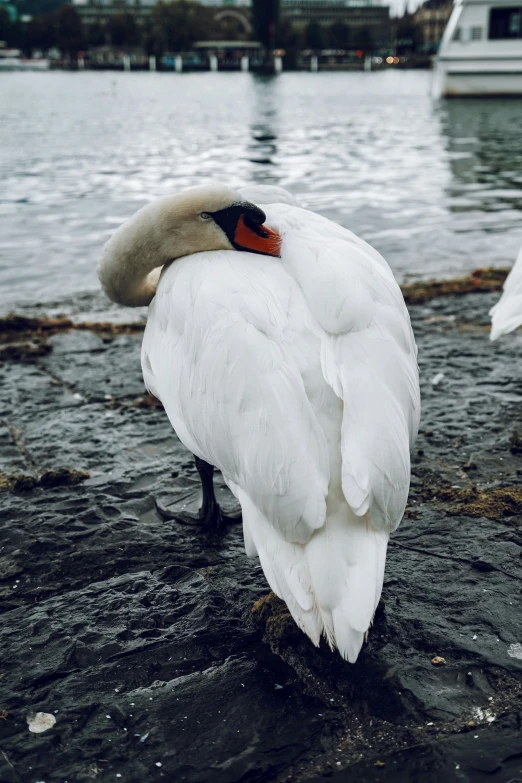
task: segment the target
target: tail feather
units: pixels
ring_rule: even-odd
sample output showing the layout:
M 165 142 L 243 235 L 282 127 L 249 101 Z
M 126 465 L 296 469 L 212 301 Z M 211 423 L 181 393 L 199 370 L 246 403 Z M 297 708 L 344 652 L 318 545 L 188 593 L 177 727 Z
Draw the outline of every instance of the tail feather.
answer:
M 297 625 L 305 632 L 317 647 L 323 634 L 332 649 L 337 648 L 343 657 L 351 662 L 356 661 L 375 612 L 382 591 L 388 534 L 371 528 L 366 517 L 357 517 L 345 502 L 340 502 L 335 509 L 330 509 L 324 527 L 314 532 L 307 544 L 294 544 L 288 541 L 261 513 L 240 489 L 238 496 L 242 506 L 245 525 L 258 553 L 265 576 L 272 589 L 286 604 Z
M 335 633 L 336 645 L 342 657 L 352 663 L 356 662 L 358 656 L 364 642 L 365 634 L 352 628 L 347 621 L 344 613 L 341 607 L 334 609 L 333 616 Z

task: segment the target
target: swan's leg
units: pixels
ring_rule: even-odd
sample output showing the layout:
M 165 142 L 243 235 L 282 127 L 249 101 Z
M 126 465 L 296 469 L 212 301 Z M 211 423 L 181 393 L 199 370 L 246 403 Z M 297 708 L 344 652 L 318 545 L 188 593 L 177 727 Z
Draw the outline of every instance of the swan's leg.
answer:
M 190 514 L 183 511 L 171 511 L 156 500 L 156 507 L 161 518 L 174 520 L 186 524 L 205 524 L 218 529 L 228 524 L 240 523 L 242 520 L 241 515 L 228 515 L 223 512 L 216 499 L 213 482 L 214 467 L 202 459 L 195 457 L 195 464 L 200 477 L 202 488 L 202 505 L 197 515 Z

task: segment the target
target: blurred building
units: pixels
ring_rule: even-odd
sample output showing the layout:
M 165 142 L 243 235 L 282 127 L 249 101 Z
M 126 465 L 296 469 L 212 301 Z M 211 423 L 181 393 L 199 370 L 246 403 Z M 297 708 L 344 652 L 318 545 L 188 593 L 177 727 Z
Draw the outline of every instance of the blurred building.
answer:
M 72 0 L 72 4 L 80 17 L 82 22 L 87 26 L 101 23 L 102 25 L 109 17 L 119 14 L 126 13 L 132 16 L 139 22 L 146 20 L 150 15 L 153 8 L 159 0 Z
M 209 6 L 230 6 L 249 7 L 251 4 L 251 0 L 198 0 L 202 5 Z
M 158 4 L 159 0 L 72 0 L 73 5 L 78 13 L 83 23 L 87 26 L 104 22 L 112 16 L 124 13 L 133 16 L 139 24 L 144 22 L 151 14 L 153 8 Z M 239 28 L 242 35 L 250 35 L 252 29 L 250 15 L 250 0 L 197 0 L 203 5 L 215 8 L 214 19 L 219 26 L 227 25 Z
M 391 27 L 389 6 L 381 4 L 381 0 L 282 0 L 281 5 L 282 20 L 291 24 L 296 31 L 304 34 L 312 27 L 321 28 L 327 37 L 327 31 L 335 27 L 343 26 L 350 31 L 350 39 L 357 44 L 358 40 L 365 40 L 372 43 L 372 48 L 381 48 L 387 46 L 391 39 Z
M 281 6 L 282 12 L 286 14 L 291 9 L 301 9 L 301 13 L 310 13 L 314 15 L 319 13 L 321 8 L 327 15 L 342 13 L 341 9 L 370 7 L 384 5 L 380 0 L 281 0 Z
M 449 18 L 453 9 L 453 0 L 426 0 L 414 13 L 412 19 L 413 24 L 418 30 L 423 43 L 423 47 L 426 51 L 435 52 L 437 51 L 443 34 Z

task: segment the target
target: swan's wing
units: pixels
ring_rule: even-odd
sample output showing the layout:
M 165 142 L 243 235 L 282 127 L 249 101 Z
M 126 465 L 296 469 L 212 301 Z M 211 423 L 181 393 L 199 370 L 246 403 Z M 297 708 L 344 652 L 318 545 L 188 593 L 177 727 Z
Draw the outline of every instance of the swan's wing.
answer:
M 350 232 L 322 217 L 301 209 L 279 207 L 268 214 L 267 224 L 278 229 L 283 236 L 282 264 L 300 285 L 321 336 L 322 366 L 325 379 L 344 403 L 342 427 L 342 488 L 347 501 L 358 517 L 368 512 L 371 525 L 378 530 L 394 530 L 400 522 L 406 505 L 410 478 L 410 448 L 417 434 L 420 414 L 420 401 L 416 347 L 407 310 L 400 290 L 388 265 L 376 251 Z
M 490 311 L 490 315 L 492 319 L 492 324 L 490 338 L 493 341 L 502 335 L 510 332 L 522 325 L 522 248 L 521 248 L 516 261 L 504 284 L 502 296 L 499 301 Z
M 252 185 L 241 188 L 238 192 L 246 199 L 256 204 L 264 205 L 275 204 L 284 204 L 298 206 L 298 201 L 290 192 L 280 186 L 270 185 Z
M 235 251 L 197 254 L 175 262 L 165 271 L 150 309 L 142 350 L 142 364 L 146 385 L 162 402 L 173 426 L 184 445 L 195 454 L 220 469 L 229 483 L 241 487 L 255 505 L 289 541 L 307 541 L 314 529 L 324 525 L 329 468 L 326 440 L 309 403 L 295 358 L 283 339 L 291 288 L 295 285 L 282 268 L 278 260 Z

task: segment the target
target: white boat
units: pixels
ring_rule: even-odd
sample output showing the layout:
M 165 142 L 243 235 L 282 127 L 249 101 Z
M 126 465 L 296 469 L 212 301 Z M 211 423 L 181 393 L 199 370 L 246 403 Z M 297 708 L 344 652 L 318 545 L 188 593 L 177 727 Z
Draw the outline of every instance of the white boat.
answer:
M 476 96 L 522 96 L 522 0 L 455 0 L 454 8 L 444 33 L 436 63 L 432 89 L 433 97 Z
M 48 70 L 50 67 L 50 60 L 45 58 L 24 58 L 19 50 L 15 49 L 10 49 L 0 48 L 0 71 L 38 70 Z

